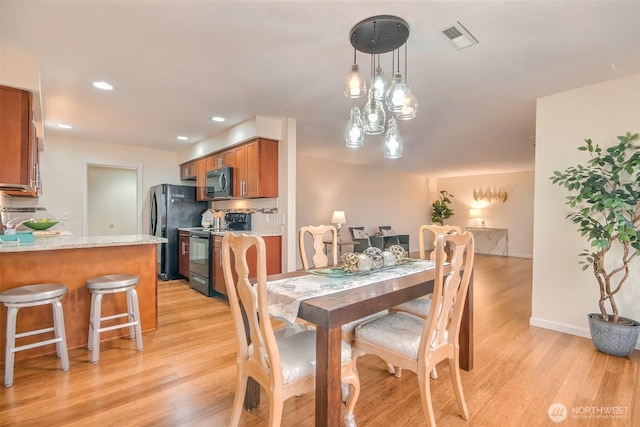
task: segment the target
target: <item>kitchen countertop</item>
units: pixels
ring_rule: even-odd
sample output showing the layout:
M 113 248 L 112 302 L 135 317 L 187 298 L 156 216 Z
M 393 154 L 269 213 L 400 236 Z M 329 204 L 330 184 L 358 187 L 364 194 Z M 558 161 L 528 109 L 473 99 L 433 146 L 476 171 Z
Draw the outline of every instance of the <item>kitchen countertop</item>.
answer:
M 149 235 L 126 235 L 104 236 L 83 236 L 63 235 L 61 236 L 39 236 L 35 238 L 34 242 L 17 243 L 11 242 L 0 242 L 0 253 L 5 252 L 18 252 L 39 251 L 69 249 L 106 247 L 115 246 L 121 246 L 140 245 L 166 243 L 168 239 Z
M 220 230 L 210 229 L 212 235 L 216 235 L 223 236 L 228 233 L 233 232 L 237 234 L 246 234 L 256 236 L 264 237 L 281 236 L 281 233 L 268 232 L 264 232 L 248 230 Z M 203 231 L 203 227 L 186 227 L 184 228 L 178 228 L 179 231 Z

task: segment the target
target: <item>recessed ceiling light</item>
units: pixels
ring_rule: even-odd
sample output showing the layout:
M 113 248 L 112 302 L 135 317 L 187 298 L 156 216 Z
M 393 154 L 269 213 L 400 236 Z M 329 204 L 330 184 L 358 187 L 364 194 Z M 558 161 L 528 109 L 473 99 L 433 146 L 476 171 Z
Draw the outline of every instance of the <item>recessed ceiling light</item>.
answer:
M 212 119 L 213 121 L 218 122 L 224 122 L 226 119 L 222 117 L 218 116 L 213 116 Z
M 59 128 L 66 129 L 72 129 L 72 126 L 67 124 L 59 124 L 57 125 Z
M 100 81 L 96 82 L 94 82 L 93 85 L 95 87 L 104 90 L 112 90 L 113 88 L 113 86 L 106 82 Z
M 184 141 L 188 140 L 188 137 L 184 136 L 178 136 L 177 139 L 180 140 Z

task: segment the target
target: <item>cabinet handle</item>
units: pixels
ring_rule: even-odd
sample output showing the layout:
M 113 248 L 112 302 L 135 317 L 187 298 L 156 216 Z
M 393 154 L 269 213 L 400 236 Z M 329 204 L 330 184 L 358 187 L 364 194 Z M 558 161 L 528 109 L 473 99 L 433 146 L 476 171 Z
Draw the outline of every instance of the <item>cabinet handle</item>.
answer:
M 187 255 L 186 248 L 186 242 L 182 242 L 182 255 Z

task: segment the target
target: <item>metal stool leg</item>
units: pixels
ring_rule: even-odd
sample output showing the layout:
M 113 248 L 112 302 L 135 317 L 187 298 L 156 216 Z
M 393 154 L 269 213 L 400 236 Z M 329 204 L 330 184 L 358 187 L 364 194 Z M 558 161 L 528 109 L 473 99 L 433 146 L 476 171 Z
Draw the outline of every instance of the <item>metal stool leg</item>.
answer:
M 69 367 L 68 349 L 67 346 L 64 322 L 64 316 L 61 301 L 53 301 L 52 304 L 55 337 L 61 340 L 56 345 L 57 356 L 61 358 L 62 368 L 63 371 L 68 371 Z
M 93 323 L 94 315 L 95 300 L 96 294 L 93 292 L 91 292 L 91 297 L 90 314 L 89 319 L 88 342 L 87 347 L 90 351 L 93 347 L 93 335 L 94 327 Z
M 10 387 L 13 382 L 14 358 L 16 323 L 17 315 L 19 308 L 15 307 L 7 307 L 7 314 L 6 337 L 5 367 L 5 386 Z
M 128 289 L 126 292 L 127 308 L 127 315 L 128 321 L 131 325 L 129 327 L 130 340 L 134 340 L 136 338 L 136 334 L 135 330 L 136 330 L 134 322 L 136 321 L 134 314 L 133 299 L 132 292 L 136 291 L 132 289 Z
M 93 308 L 93 316 L 91 320 L 92 325 L 92 336 L 90 340 L 92 344 L 92 363 L 98 363 L 99 358 L 100 344 L 99 332 L 101 319 L 101 309 L 102 293 L 96 293 L 95 296 Z
M 131 303 L 130 313 L 132 313 L 135 320 L 135 325 L 137 344 L 137 350 L 142 352 L 143 348 L 143 343 L 141 329 L 141 322 L 139 308 L 139 303 L 137 293 L 135 289 L 131 289 L 130 293 Z

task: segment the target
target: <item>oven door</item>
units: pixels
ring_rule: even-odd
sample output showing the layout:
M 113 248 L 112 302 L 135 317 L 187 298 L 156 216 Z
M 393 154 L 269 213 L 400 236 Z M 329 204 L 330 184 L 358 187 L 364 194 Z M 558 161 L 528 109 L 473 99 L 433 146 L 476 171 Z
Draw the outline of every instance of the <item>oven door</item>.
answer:
M 208 296 L 210 295 L 210 235 L 202 235 L 192 233 L 190 236 L 189 259 L 190 279 L 190 286 L 194 289 Z

